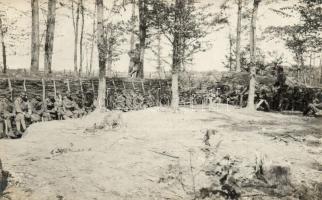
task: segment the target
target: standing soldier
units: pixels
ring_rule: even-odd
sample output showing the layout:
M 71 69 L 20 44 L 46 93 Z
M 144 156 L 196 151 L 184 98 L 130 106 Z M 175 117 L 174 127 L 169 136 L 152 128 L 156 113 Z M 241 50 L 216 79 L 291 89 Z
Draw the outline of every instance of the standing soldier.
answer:
M 283 107 L 284 96 L 286 92 L 287 88 L 286 81 L 286 77 L 284 73 L 283 67 L 279 66 L 277 68 L 277 79 L 274 85 L 276 87 L 276 91 L 277 93 L 275 97 L 275 105 L 278 111 L 281 111 Z
M 0 122 L 2 125 L 2 127 L 0 131 L 0 138 L 5 137 L 11 138 L 15 138 L 16 136 L 13 131 L 12 128 L 11 120 L 14 116 L 13 110 L 13 106 L 11 102 L 6 98 L 3 98 L 0 102 Z
M 55 106 L 57 111 L 57 116 L 58 120 L 64 119 L 63 118 L 64 113 L 63 108 L 63 98 L 60 92 L 58 92 L 56 96 L 55 102 Z
M 136 48 L 135 49 L 130 51 L 128 54 L 130 57 L 130 77 L 134 78 L 138 76 L 137 75 L 140 65 L 140 51 L 139 44 L 136 44 Z
M 16 117 L 15 118 L 16 125 L 17 131 L 18 134 L 22 135 L 22 134 L 26 129 L 26 123 L 25 119 L 28 118 L 30 118 L 31 114 L 31 110 L 26 93 L 22 93 L 19 97 L 18 96 L 14 102 L 14 109 Z

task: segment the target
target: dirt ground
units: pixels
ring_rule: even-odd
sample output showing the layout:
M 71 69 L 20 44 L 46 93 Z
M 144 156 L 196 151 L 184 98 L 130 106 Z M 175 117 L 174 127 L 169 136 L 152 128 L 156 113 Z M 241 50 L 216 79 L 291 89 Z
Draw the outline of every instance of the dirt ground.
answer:
M 94 113 L 82 119 L 39 123 L 31 126 L 26 136 L 18 140 L 0 140 L 0 156 L 4 169 L 10 172 L 9 183 L 3 195 L 2 199 L 23 200 L 78 200 L 135 199 L 139 200 L 168 199 L 322 199 L 322 119 L 298 116 L 259 112 L 252 113 L 245 110 L 223 105 L 210 108 L 183 108 L 175 113 L 166 108 L 154 108 L 146 110 L 123 113 L 121 127 L 100 129 L 90 128 L 111 113 Z

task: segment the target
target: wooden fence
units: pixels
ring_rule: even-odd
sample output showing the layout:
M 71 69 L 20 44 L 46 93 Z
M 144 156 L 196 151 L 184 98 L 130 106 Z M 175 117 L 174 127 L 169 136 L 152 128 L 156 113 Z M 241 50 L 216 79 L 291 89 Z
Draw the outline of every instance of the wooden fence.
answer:
M 5 98 L 14 99 L 18 96 L 23 92 L 26 92 L 30 98 L 35 97 L 36 95 L 44 97 L 51 95 L 55 96 L 58 92 L 63 95 L 69 93 L 73 95 L 79 93 L 85 93 L 89 91 L 93 92 L 94 96 L 97 96 L 98 83 L 98 79 L 92 78 L 94 79 L 42 79 L 20 78 L 0 78 L 0 98 L 7 97 Z M 170 95 L 170 91 L 171 83 L 169 80 L 159 79 L 141 79 L 119 78 L 107 78 L 107 89 L 111 91 L 116 91 L 131 90 L 142 95 L 146 94 L 150 91 L 158 91 L 159 94 L 164 95 Z

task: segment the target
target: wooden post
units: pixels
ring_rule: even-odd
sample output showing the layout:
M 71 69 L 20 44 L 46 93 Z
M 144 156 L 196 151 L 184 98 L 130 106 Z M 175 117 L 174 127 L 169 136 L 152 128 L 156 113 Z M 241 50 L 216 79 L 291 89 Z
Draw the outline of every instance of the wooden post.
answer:
M 79 80 L 80 86 L 80 90 L 82 94 L 82 104 L 84 108 L 85 101 L 85 97 L 82 84 L 82 80 L 80 78 Z
M 114 79 L 112 79 L 112 83 L 114 87 L 115 92 L 117 90 Z
M 95 98 L 95 88 L 93 80 L 91 80 L 91 82 L 93 93 L 93 98 Z
M 67 79 L 67 88 L 69 94 L 71 92 L 70 88 L 69 79 Z
M 133 78 L 131 81 L 133 89 L 134 90 L 135 90 L 135 86 L 133 80 Z
M 24 92 L 28 91 L 26 89 L 26 81 L 25 78 L 23 84 Z
M 46 94 L 45 84 L 45 80 L 43 78 L 42 80 L 42 98 L 43 102 L 45 102 Z M 44 106 L 44 103 L 43 104 Z
M 123 80 L 122 81 L 122 82 L 124 90 L 126 90 L 126 87 Z
M 91 82 L 93 93 L 95 92 L 95 87 L 92 79 Z
M 141 79 L 142 90 L 144 95 L 145 95 L 144 81 L 142 80 Z
M 159 79 L 158 83 L 159 82 L 160 89 L 162 86 L 161 81 Z
M 10 98 L 12 102 L 13 100 L 13 91 L 10 78 L 8 78 L 8 85 L 10 93 Z
M 57 91 L 56 87 L 55 80 L 53 80 L 54 92 L 54 96 L 56 100 L 57 98 Z
M 160 106 L 158 107 L 161 107 L 161 92 L 160 88 L 158 88 L 157 93 L 158 96 L 156 104 Z

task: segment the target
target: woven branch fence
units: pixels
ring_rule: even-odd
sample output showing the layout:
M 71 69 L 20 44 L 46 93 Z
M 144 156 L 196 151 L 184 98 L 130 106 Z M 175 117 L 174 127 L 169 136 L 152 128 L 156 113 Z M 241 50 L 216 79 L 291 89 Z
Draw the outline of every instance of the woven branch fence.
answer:
M 71 95 L 84 94 L 87 92 L 91 92 L 97 98 L 98 83 L 98 79 L 77 79 L 73 78 L 69 79 L 42 79 L 20 78 L 0 78 L 0 99 L 5 97 L 9 99 L 13 100 L 23 92 L 27 93 L 29 98 L 32 98 L 36 96 L 40 96 L 44 99 L 50 95 L 55 96 L 59 93 L 63 95 L 70 93 Z M 156 101 L 155 104 L 160 103 L 161 97 L 170 99 L 171 91 L 171 81 L 162 79 L 141 79 L 119 78 L 107 78 L 107 95 L 113 95 L 125 93 L 130 93 L 135 96 L 139 96 L 144 97 L 148 95 L 152 95 Z

